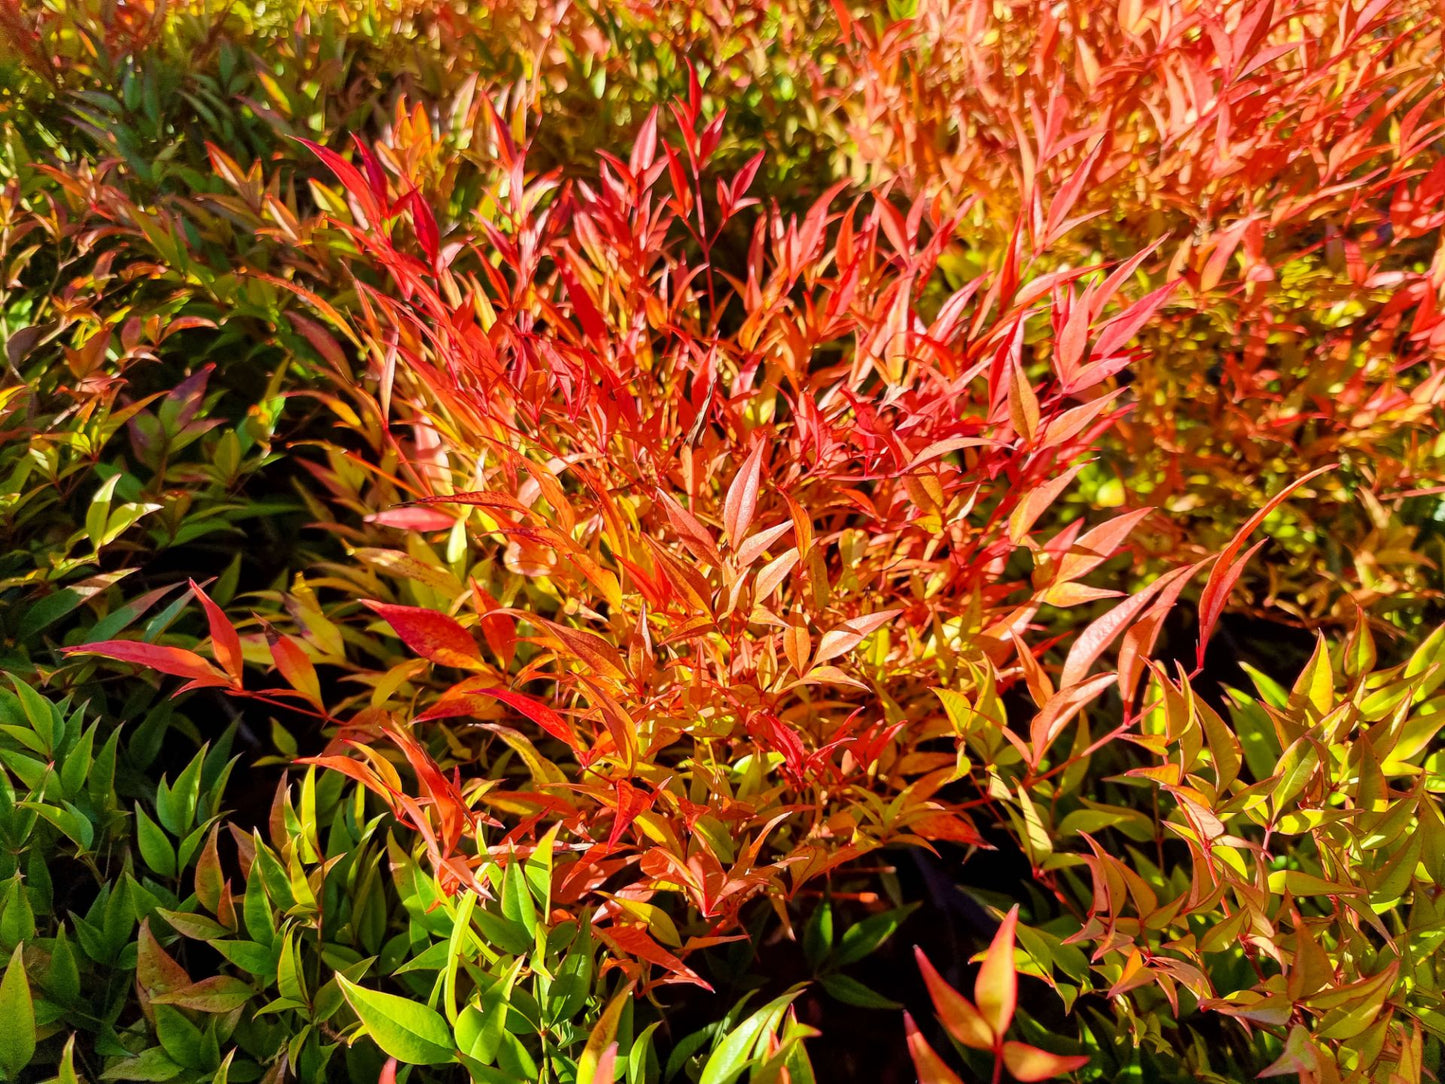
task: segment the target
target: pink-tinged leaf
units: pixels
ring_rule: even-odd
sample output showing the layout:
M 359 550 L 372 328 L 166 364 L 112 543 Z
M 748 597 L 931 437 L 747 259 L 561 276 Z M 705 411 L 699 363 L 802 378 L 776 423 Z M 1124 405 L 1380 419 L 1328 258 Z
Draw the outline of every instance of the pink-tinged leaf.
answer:
M 1082 1069 L 1089 1063 L 1089 1057 L 1080 1055 L 1057 1055 L 1017 1041 L 1008 1041 L 1003 1044 L 1003 1057 L 1005 1066 L 1016 1079 L 1023 1082 L 1043 1081 Z
M 609 1084 L 614 1080 L 616 1073 L 616 1063 L 619 1047 L 616 1041 L 609 1044 L 598 1059 L 594 1069 L 592 1079 L 597 1084 Z
M 411 651 L 436 664 L 475 670 L 483 665 L 479 650 L 473 636 L 453 619 L 445 614 L 421 607 L 401 606 L 366 600 L 364 604 L 389 624 Z
M 1059 561 L 1056 582 L 1065 582 L 1078 579 L 1116 555 L 1120 547 L 1140 521 L 1153 513 L 1153 508 L 1141 508 L 1115 517 L 1091 529 L 1071 544 Z
M 364 517 L 367 522 L 404 530 L 429 531 L 450 530 L 457 522 L 456 517 L 424 507 L 399 507 L 384 510 Z
M 990 1050 L 995 1044 L 993 1032 L 974 1005 L 943 980 L 920 948 L 914 947 L 915 957 L 928 989 L 936 1012 L 947 1031 L 961 1044 L 975 1049 Z
M 903 612 L 901 607 L 847 620 L 838 627 L 823 634 L 812 664 L 817 665 L 853 650 L 861 641 L 896 615 Z
M 1102 359 L 1110 357 L 1128 343 L 1158 310 L 1175 290 L 1177 284 L 1171 283 L 1152 292 L 1134 304 L 1104 327 L 1097 339 L 1093 354 Z
M 212 644 L 212 651 L 217 662 L 230 678 L 232 686 L 239 688 L 242 683 L 243 657 L 239 636 L 223 612 L 192 579 L 189 583 L 193 593 L 201 602 L 207 617 Z
M 1085 356 L 1089 323 L 1089 307 L 1083 298 L 1075 298 L 1067 320 L 1058 338 L 1055 348 L 1055 368 L 1062 386 L 1067 388 L 1072 384 L 1075 372 Z
M 77 655 L 92 655 L 137 665 L 163 674 L 191 679 L 191 688 L 232 685 L 229 679 L 200 655 L 182 648 L 125 640 L 110 640 L 61 649 L 67 657 Z
M 761 441 L 744 463 L 735 476 L 726 495 L 724 507 L 724 526 L 731 544 L 735 549 L 739 547 L 751 524 L 757 504 L 763 448 Z
M 907 1044 L 918 1078 L 918 1084 L 962 1084 L 960 1078 L 945 1065 L 922 1036 L 910 1014 L 904 1013 L 904 1019 Z
M 798 551 L 795 546 L 767 564 L 759 572 L 756 578 L 754 588 L 754 604 L 763 605 L 800 559 Z
M 1202 667 L 1207 643 L 1227 602 L 1230 591 L 1242 573 L 1245 561 L 1236 561 L 1237 556 L 1248 538 L 1272 511 L 1277 507 L 1293 492 L 1317 477 L 1334 469 L 1334 465 L 1326 465 L 1308 473 L 1285 487 L 1252 516 L 1240 529 L 1217 557 L 1200 599 L 1200 639 L 1197 654 L 1197 664 Z
M 319 710 L 323 710 L 319 682 L 314 666 L 304 649 L 294 638 L 268 629 L 267 636 L 273 660 L 282 677 L 295 690 Z
M 670 522 L 681 538 L 684 544 L 700 559 L 706 560 L 716 567 L 722 564 L 721 558 L 711 534 L 696 517 L 665 492 L 659 492 L 658 497 Z
M 629 161 L 629 169 L 634 177 L 641 177 L 652 164 L 656 156 L 657 144 L 657 135 L 658 107 L 654 106 L 649 112 L 637 134 Z
M 1125 635 L 1119 651 L 1117 668 L 1120 696 L 1126 705 L 1132 703 L 1135 689 L 1153 649 L 1163 623 L 1187 583 L 1203 567 L 1202 563 L 1179 571 L 1179 575 L 1166 585 L 1144 615 Z
M 1015 934 L 1019 908 L 1016 904 L 1004 918 L 986 954 L 975 984 L 975 1002 L 981 1015 L 997 1037 L 1006 1033 L 1015 1011 L 1017 992 L 1017 976 L 1014 956 Z
M 1061 685 L 1067 688 L 1080 682 L 1093 664 L 1127 625 L 1135 618 L 1161 589 L 1184 578 L 1193 570 L 1186 568 L 1172 570 L 1095 620 L 1078 636 L 1070 647 L 1060 678 Z
M 1124 394 L 1126 389 L 1119 388 L 1096 399 L 1056 415 L 1047 423 L 1043 440 L 1046 446 L 1053 448 L 1059 447 L 1095 422 L 1106 409 Z
M 747 568 L 766 552 L 769 546 L 780 539 L 794 526 L 788 521 L 759 532 L 740 545 L 737 551 L 737 562 L 740 568 Z
M 398 1063 L 396 1057 L 389 1057 L 384 1065 L 379 1076 L 377 1084 L 396 1084 Z
M 1096 675 L 1077 685 L 1060 690 L 1051 696 L 1031 723 L 1030 738 L 1032 749 L 1031 764 L 1038 766 L 1048 748 L 1077 713 L 1101 694 L 1103 690 L 1115 682 L 1116 674 L 1108 673 Z

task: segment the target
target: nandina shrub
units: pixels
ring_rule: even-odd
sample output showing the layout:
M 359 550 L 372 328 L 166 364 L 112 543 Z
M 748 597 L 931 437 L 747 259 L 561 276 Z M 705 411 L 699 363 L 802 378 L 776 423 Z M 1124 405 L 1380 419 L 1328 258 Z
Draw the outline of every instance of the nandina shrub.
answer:
M 1117 1008 L 1117 1026 L 1144 1029 L 1152 1042 L 1193 1051 L 1190 1060 L 1205 1079 L 1237 1079 L 1229 1067 L 1253 1065 L 1265 1076 L 1298 1075 L 1301 1081 L 1420 1080 L 1438 1064 L 1445 1023 L 1439 1012 L 1439 981 L 1432 961 L 1445 929 L 1438 901 L 1441 876 L 1441 755 L 1438 749 L 1442 632 L 1432 633 L 1401 666 L 1378 668 L 1375 641 L 1363 623 L 1338 645 L 1324 642 L 1289 689 L 1257 675 L 1258 694 L 1232 693 L 1229 712 L 1218 714 L 1181 678 L 1156 669 L 1149 686 L 1150 708 L 1132 741 L 1141 756 L 1123 780 L 1154 795 L 1159 814 L 1151 819 L 1134 808 L 1102 807 L 1098 813 L 1040 807 L 1045 832 L 1077 856 L 1054 885 L 1082 928 L 1063 943 L 1090 949 L 1088 984 L 1107 989 Z M 1047 940 L 1034 939 L 1029 956 L 1044 973 L 1066 979 Z M 1216 1013 L 1245 1025 L 1205 1041 Z
M 448 890 L 484 891 L 473 870 L 489 854 L 529 848 L 552 825 L 568 845 L 556 868 L 558 905 L 599 907 L 600 934 L 628 969 L 701 982 L 683 958 L 735 928 L 742 904 L 761 896 L 777 907 L 803 883 L 886 842 L 942 840 L 981 844 L 977 816 L 999 821 L 1055 759 L 1076 716 L 1119 678 L 1131 689 L 1186 568 L 1108 612 L 1072 645 L 1059 688 L 1037 662 L 1039 615 L 1111 597 L 1082 581 L 1124 547 L 1146 511 L 1044 534 L 1035 527 L 1120 408 L 1096 387 L 1131 360 L 1123 345 L 1163 298 L 1110 307 L 1130 268 L 1099 276 L 1080 304 L 1094 356 L 1074 355 L 1041 380 L 1029 380 L 1032 330 L 1058 320 L 1059 287 L 1087 269 L 1022 282 L 1028 257 L 1016 244 L 994 272 L 939 297 L 934 265 L 953 228 L 921 201 L 899 209 L 883 193 L 827 196 L 800 218 L 749 210 L 749 169 L 713 180 L 706 168 L 723 120 L 702 121 L 697 87 L 672 109 L 679 145 L 657 139 L 655 113 L 626 162 L 607 154 L 596 182 L 571 186 L 530 174 L 505 124 L 496 124 L 498 184 L 476 237 L 438 221 L 413 188 L 362 145 L 356 165 L 318 148 L 342 185 L 334 231 L 392 280 L 384 291 L 358 280 L 352 318 L 304 293 L 367 360 L 366 386 L 356 389 L 341 346 L 309 317 L 291 322 L 337 370 L 333 409 L 370 437 L 370 465 L 335 449 L 313 470 L 331 497 L 312 506 L 369 513 L 333 529 L 357 545 L 355 566 L 330 565 L 288 601 L 295 635 L 236 641 L 216 671 L 193 653 L 180 661 L 103 643 L 90 649 L 247 694 L 242 657 L 273 661 L 294 695 L 340 728 L 321 762 L 358 778 L 419 832 Z M 741 225 L 752 235 L 747 267 L 711 263 L 718 236 Z M 1016 733 L 995 697 L 1014 683 L 1026 687 L 1037 711 Z M 324 697 L 315 664 L 334 667 L 365 691 Z M 1119 673 L 1090 674 L 1092 663 L 1128 629 Z M 400 750 L 416 779 L 405 787 L 380 750 Z M 1070 213 L 1065 195 L 1049 208 L 1057 230 Z M 960 691 L 982 697 L 978 712 L 961 711 Z
M 1403 627 L 1417 620 L 1419 602 L 1440 597 L 1428 528 L 1439 484 L 1441 173 L 1440 30 L 1434 8 L 1417 3 L 1276 5 L 1270 0 L 1223 4 L 988 4 L 922 0 L 906 19 L 845 18 L 846 59 L 818 91 L 838 93 L 851 118 L 860 161 L 909 190 L 985 208 L 961 236 L 960 268 L 1006 243 L 1007 224 L 1020 212 L 1036 233 L 1043 223 L 1038 195 L 1079 187 L 1077 213 L 1087 218 L 1051 255 L 1065 264 L 1150 254 L 1139 266 L 1139 295 L 1177 278 L 1183 282 L 1158 317 L 1140 330 L 1141 360 L 1128 371 L 1137 408 L 1118 428 L 1081 492 L 1097 504 L 1156 505 L 1170 510 L 1169 531 L 1153 541 L 1161 555 L 1175 560 L 1215 549 L 1279 486 L 1326 462 L 1344 464 L 1283 512 L 1275 534 L 1291 556 L 1250 577 L 1252 600 L 1282 620 L 1352 622 L 1356 607 Z

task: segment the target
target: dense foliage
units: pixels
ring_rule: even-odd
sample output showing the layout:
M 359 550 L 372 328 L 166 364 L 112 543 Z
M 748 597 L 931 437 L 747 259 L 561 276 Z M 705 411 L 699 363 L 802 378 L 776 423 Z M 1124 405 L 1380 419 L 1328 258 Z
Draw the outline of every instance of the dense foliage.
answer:
M 1420 1084 L 1441 1066 L 1445 863 L 1445 596 L 1439 566 L 1445 510 L 1445 98 L 1440 11 L 1421 0 L 1123 0 L 538 2 L 0 0 L 0 525 L 0 1077 L 7 1080 L 653 1082 L 1243 1080 Z

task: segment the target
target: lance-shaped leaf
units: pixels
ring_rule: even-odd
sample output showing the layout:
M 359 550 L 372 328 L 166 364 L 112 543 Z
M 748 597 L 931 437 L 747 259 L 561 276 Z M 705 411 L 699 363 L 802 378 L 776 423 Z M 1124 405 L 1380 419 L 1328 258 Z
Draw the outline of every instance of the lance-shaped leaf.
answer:
M 944 981 L 920 948 L 914 947 L 915 957 L 926 984 L 936 1012 L 947 1030 L 961 1044 L 975 1049 L 988 1050 L 995 1047 L 995 1035 L 975 1006 Z
M 1087 1056 L 1054 1054 L 1021 1042 L 1008 1041 L 1003 1044 L 1003 1060 L 1010 1073 L 1019 1081 L 1030 1082 L 1047 1080 L 1082 1068 L 1090 1062 Z
M 192 592 L 201 603 L 207 617 L 212 645 L 212 652 L 216 660 L 230 678 L 233 686 L 239 688 L 242 682 L 243 657 L 239 636 L 219 606 L 209 598 L 193 578 L 189 583 Z
M 1249 558 L 1259 547 L 1255 546 L 1241 559 L 1237 559 L 1246 541 L 1270 513 L 1292 493 L 1315 478 L 1334 469 L 1332 464 L 1312 471 L 1288 485 L 1272 498 L 1243 525 L 1217 557 L 1200 599 L 1200 634 L 1196 663 L 1202 667 L 1207 644 L 1215 626 L 1227 602 L 1230 591 L 1239 578 Z
M 196 688 L 232 685 L 231 681 L 200 655 L 182 648 L 124 640 L 109 640 L 62 649 L 66 656 L 93 655 L 138 665 L 164 674 L 191 679 L 182 691 Z
M 483 666 L 479 649 L 472 635 L 448 615 L 422 607 L 402 606 L 367 600 L 363 603 L 389 624 L 410 650 L 436 664 L 468 669 L 477 669 Z
M 975 1001 L 981 1015 L 996 1037 L 1002 1037 L 1006 1033 L 1015 1011 L 1017 992 L 1017 975 L 1014 958 L 1015 934 L 1019 908 L 1016 904 L 1004 918 L 986 954 L 975 984 Z
M 909 1052 L 918 1076 L 918 1084 L 962 1084 L 960 1078 L 945 1065 L 920 1033 L 911 1015 L 905 1012 L 904 1017 L 906 1038 Z
M 757 505 L 762 456 L 764 448 L 763 444 L 759 443 L 736 474 L 726 495 L 724 507 L 724 526 L 731 544 L 735 549 L 740 546 L 750 526 Z
M 851 651 L 865 638 L 892 618 L 902 612 L 902 608 L 895 608 L 851 619 L 822 635 L 812 665 L 817 665 Z
M 441 1064 L 454 1060 L 455 1050 L 451 1030 L 442 1016 L 424 1003 L 360 987 L 338 972 L 336 980 L 343 994 L 362 1024 L 366 1032 L 387 1055 L 407 1064 L 428 1065 Z

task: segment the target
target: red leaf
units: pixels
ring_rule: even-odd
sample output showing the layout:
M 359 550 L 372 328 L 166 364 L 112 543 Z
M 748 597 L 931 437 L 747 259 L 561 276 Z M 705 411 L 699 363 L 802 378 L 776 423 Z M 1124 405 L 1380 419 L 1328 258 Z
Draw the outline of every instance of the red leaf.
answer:
M 411 212 L 418 239 L 433 268 L 438 264 L 440 248 L 440 235 L 434 215 L 430 207 L 417 190 L 412 190 L 407 196 L 405 201 Z
M 1172 570 L 1095 620 L 1081 632 L 1070 647 L 1059 681 L 1063 687 L 1069 687 L 1081 681 L 1092 665 L 1126 625 L 1130 623 L 1162 588 L 1185 577 L 1194 570 L 1187 568 Z
M 846 620 L 842 625 L 823 634 L 812 664 L 817 665 L 851 651 L 865 638 L 903 610 L 900 607 Z
M 232 683 L 208 661 L 193 652 L 179 648 L 126 640 L 110 640 L 62 649 L 65 655 L 93 655 L 138 665 L 164 674 L 192 679 L 188 688 L 227 686 Z
M 674 955 L 666 950 L 640 928 L 635 926 L 613 926 L 609 927 L 594 927 L 595 932 L 623 955 L 628 955 L 655 965 L 685 981 L 699 986 L 711 992 L 713 988 L 704 980 Z
M 1116 673 L 1097 674 L 1077 685 L 1062 689 L 1050 697 L 1031 723 L 1030 738 L 1032 749 L 1031 763 L 1036 766 L 1041 762 L 1045 752 L 1072 718 L 1085 706 L 1099 696 L 1101 692 L 1116 680 Z
M 332 172 L 361 209 L 368 223 L 372 225 L 379 224 L 384 215 L 384 204 L 379 204 L 374 194 L 372 186 L 353 165 L 331 150 L 305 138 L 298 138 L 299 142 L 308 147 Z
M 212 650 L 217 662 L 230 677 L 232 686 L 239 688 L 242 683 L 243 657 L 239 637 L 223 612 L 192 579 L 189 584 L 193 593 L 200 601 L 207 615 L 212 644 Z
M 716 567 L 721 565 L 721 559 L 711 535 L 696 517 L 678 503 L 675 499 L 665 492 L 659 492 L 658 497 L 671 524 L 681 537 L 684 544 L 700 559 L 707 560 Z
M 380 207 L 387 205 L 387 181 L 385 172 L 372 152 L 360 138 L 353 133 L 353 143 L 362 161 L 364 171 L 372 193 Z
M 410 650 L 436 664 L 468 669 L 481 669 L 482 661 L 478 647 L 471 634 L 453 619 L 445 614 L 421 607 L 402 606 L 364 600 L 365 605 L 385 620 L 396 632 Z
M 740 545 L 736 553 L 739 566 L 745 569 L 765 553 L 770 545 L 777 541 L 792 528 L 793 524 L 789 521 L 761 531 Z
M 1236 558 L 1245 542 L 1271 512 L 1293 492 L 1315 478 L 1333 469 L 1334 465 L 1326 465 L 1308 473 L 1287 486 L 1272 498 L 1245 523 L 1217 557 L 1200 599 L 1200 637 L 1196 662 L 1202 668 L 1207 643 L 1228 599 L 1229 593 L 1241 574 L 1245 565 L 1258 546 L 1237 563 Z
M 564 718 L 548 706 L 529 696 L 500 687 L 472 688 L 469 681 L 443 697 L 436 707 L 419 717 L 419 721 L 443 717 L 440 713 L 449 702 L 460 697 L 487 697 L 508 705 L 576 751 L 581 751 L 582 745 L 573 729 Z

